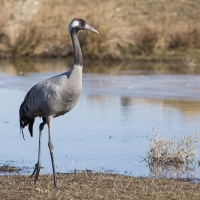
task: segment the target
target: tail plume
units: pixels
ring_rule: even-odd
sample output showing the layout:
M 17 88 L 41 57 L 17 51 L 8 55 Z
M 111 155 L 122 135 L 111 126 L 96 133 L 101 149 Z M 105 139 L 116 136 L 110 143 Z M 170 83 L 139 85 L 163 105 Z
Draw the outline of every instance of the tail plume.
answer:
M 19 115 L 20 119 L 19 118 L 20 126 L 20 131 L 22 134 L 24 141 L 25 139 L 23 131 L 24 127 L 28 125 L 28 127 L 31 137 L 33 137 L 33 125 L 35 120 L 33 117 L 33 119 L 28 116 L 28 109 L 24 102 L 23 102 L 20 107 L 19 111 Z
M 22 134 L 24 140 L 25 142 L 25 139 L 23 131 L 23 127 L 20 126 L 20 131 Z

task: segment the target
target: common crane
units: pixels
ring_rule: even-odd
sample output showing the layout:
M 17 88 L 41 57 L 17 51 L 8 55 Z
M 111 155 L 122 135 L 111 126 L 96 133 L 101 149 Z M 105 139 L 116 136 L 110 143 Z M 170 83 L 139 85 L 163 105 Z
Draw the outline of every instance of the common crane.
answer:
M 35 174 L 34 184 L 37 180 L 40 172 L 41 164 L 40 160 L 41 144 L 42 131 L 46 123 L 48 126 L 48 143 L 51 159 L 53 172 L 54 184 L 55 189 L 57 186 L 54 161 L 53 148 L 54 148 L 51 139 L 51 129 L 52 119 L 68 112 L 75 106 L 79 99 L 80 95 L 82 91 L 82 68 L 83 66 L 82 53 L 77 34 L 78 30 L 87 30 L 99 34 L 96 30 L 88 25 L 83 19 L 75 18 L 69 25 L 68 30 L 71 36 L 72 41 L 74 49 L 74 63 L 72 69 L 66 72 L 43 81 L 35 85 L 30 89 L 21 105 L 19 110 L 20 122 L 20 129 L 24 139 L 23 128 L 28 125 L 28 127 L 31 137 L 33 137 L 33 127 L 34 121 L 36 117 L 42 117 L 43 122 L 39 126 L 39 138 L 38 159 L 31 177 Z

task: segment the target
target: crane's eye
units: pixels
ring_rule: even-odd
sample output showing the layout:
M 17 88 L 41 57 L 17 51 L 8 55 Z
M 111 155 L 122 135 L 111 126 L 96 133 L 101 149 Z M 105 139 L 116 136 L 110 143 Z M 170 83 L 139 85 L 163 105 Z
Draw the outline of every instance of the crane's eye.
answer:
M 80 21 L 80 25 L 83 27 L 85 27 L 85 25 L 86 23 L 82 21 Z

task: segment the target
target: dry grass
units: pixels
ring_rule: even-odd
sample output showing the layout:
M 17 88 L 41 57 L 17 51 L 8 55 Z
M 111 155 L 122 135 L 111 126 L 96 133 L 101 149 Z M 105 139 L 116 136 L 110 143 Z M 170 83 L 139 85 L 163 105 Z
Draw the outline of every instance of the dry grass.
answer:
M 146 55 L 153 53 L 157 43 L 158 43 L 159 37 L 157 30 L 152 28 L 146 27 L 143 29 L 138 33 L 137 32 L 137 37 L 135 42 L 136 50 L 139 54 L 148 54 Z
M 151 136 L 148 138 L 149 142 L 150 150 L 146 153 L 145 160 L 149 163 L 154 163 L 156 162 L 164 164 L 179 164 L 184 163 L 189 164 L 187 163 L 192 163 L 196 160 L 197 154 L 196 156 L 197 145 L 199 141 L 199 132 L 195 133 L 195 132 L 189 135 L 182 138 L 175 139 L 177 138 L 175 136 L 172 140 L 168 140 L 160 136 L 155 133 L 155 127 L 154 129 L 153 127 Z
M 145 1 L 135 0 L 128 0 L 124 2 L 117 0 L 108 0 L 110 1 L 100 0 L 91 1 L 81 0 L 74 1 L 58 0 L 14 0 L 6 1 L 0 0 L 0 57 L 20 57 L 24 56 L 35 57 L 64 57 L 72 55 L 73 52 L 70 39 L 67 28 L 71 20 L 75 17 L 80 17 L 86 20 L 92 26 L 100 32 L 100 36 L 84 32 L 80 34 L 80 38 L 83 49 L 84 57 L 95 59 L 118 59 L 131 58 L 141 56 L 158 55 L 162 57 L 164 53 L 173 58 L 176 52 L 200 49 L 200 28 L 199 24 L 200 10 L 199 0 L 189 1 L 184 0 L 180 1 L 149 0 Z M 196 59 L 195 56 L 190 59 Z
M 192 184 L 188 182 L 182 182 L 174 180 L 164 179 L 138 178 L 127 176 L 113 175 L 109 174 L 95 173 L 81 173 L 77 174 L 58 174 L 59 189 L 53 189 L 53 185 L 52 176 L 48 175 L 42 175 L 36 185 L 34 185 L 32 180 L 27 176 L 14 175 L 10 176 L 0 176 L 0 191 L 1 199 L 7 200 L 8 199 L 16 199 L 14 200 L 23 199 L 56 199 L 54 200 L 63 199 L 107 199 L 116 199 L 114 200 L 121 199 L 168 199 L 200 199 L 200 184 Z
M 192 48 L 200 48 L 200 28 L 199 26 L 195 26 L 190 28 L 185 31 L 180 31 L 180 30 L 174 33 L 171 33 L 170 37 L 169 35 L 169 40 L 168 42 L 169 48 L 174 49 L 182 49 L 184 50 Z

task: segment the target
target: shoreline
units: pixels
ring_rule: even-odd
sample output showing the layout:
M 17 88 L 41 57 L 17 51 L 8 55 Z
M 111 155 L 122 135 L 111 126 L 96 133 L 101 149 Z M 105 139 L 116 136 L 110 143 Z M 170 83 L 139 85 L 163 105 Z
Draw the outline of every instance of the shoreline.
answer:
M 143 55 L 133 56 L 132 58 L 116 59 L 90 59 L 86 57 L 84 60 L 84 72 L 88 73 L 92 72 L 99 73 L 105 73 L 110 70 L 115 71 L 137 70 L 152 71 L 159 73 L 171 73 L 196 74 L 200 74 L 200 50 L 196 50 L 194 51 L 181 51 L 176 53 L 164 52 L 166 53 L 156 54 L 157 53 L 147 56 Z M 31 57 L 26 56 L 22 57 L 16 57 L 0 59 L 0 64 L 1 68 L 8 63 L 11 64 L 17 68 L 19 72 L 42 72 L 42 65 L 45 65 L 45 69 L 48 70 L 48 64 L 52 69 L 52 65 L 56 65 L 56 67 L 67 67 L 71 68 L 73 61 L 73 56 L 61 57 L 39 57 L 41 56 L 35 57 Z

